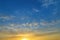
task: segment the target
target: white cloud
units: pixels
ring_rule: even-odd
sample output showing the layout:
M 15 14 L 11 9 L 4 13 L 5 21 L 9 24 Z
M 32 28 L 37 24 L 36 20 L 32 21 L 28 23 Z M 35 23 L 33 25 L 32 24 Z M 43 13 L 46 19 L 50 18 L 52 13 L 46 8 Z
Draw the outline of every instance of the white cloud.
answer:
M 12 20 L 16 17 L 14 16 L 0 16 L 0 20 L 1 18 L 3 22 L 10 20 Z
M 39 22 L 41 23 L 36 22 L 28 23 L 29 22 L 25 23 L 19 24 L 12 23 L 5 25 L 2 27 L 0 27 L 0 31 L 1 30 L 11 33 L 18 33 L 22 32 L 20 33 L 29 32 L 35 31 L 33 32 L 39 31 L 39 30 L 43 32 L 43 29 L 45 32 L 45 30 L 49 31 L 47 30 L 53 31 L 58 29 L 54 27 L 57 27 L 55 25 L 59 24 L 60 22 L 60 20 L 55 21 L 57 22 L 54 21 L 48 22 L 44 20 L 44 21 Z M 42 27 L 42 29 L 37 29 L 41 27 Z M 52 26 L 51 27 L 51 25 L 52 25 Z M 46 28 L 45 29 L 45 27 L 46 27 Z
M 52 20 L 51 22 L 45 21 L 47 20 L 42 20 L 40 23 L 40 25 L 45 26 L 49 27 L 47 26 L 53 26 L 59 24 L 60 22 L 59 23 L 60 20 Z
M 10 31 L 15 32 L 22 32 L 23 31 L 23 32 L 26 31 L 24 32 L 28 31 L 26 32 L 32 31 L 36 28 L 35 27 L 37 28 L 38 27 L 38 23 L 28 23 L 16 24 L 11 24 L 13 23 L 5 25 L 2 27 L 4 28 L 0 27 L 3 29 L 0 29 L 5 31 L 12 32 Z M 22 31 L 21 31 L 21 30 L 22 30 Z
M 32 12 L 39 12 L 39 10 L 35 8 L 31 9 L 34 11 Z
M 16 16 L 0 16 L 0 20 L 1 19 L 9 20 L 14 18 Z
M 50 4 L 51 6 L 51 4 L 56 5 L 57 2 L 53 0 L 42 0 L 42 6 L 47 8 Z

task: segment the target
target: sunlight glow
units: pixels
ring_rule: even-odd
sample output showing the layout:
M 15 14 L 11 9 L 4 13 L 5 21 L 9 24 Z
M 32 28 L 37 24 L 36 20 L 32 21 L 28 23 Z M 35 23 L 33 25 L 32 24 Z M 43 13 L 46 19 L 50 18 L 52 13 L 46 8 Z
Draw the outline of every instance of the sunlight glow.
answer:
M 27 38 L 23 38 L 20 40 L 30 40 Z

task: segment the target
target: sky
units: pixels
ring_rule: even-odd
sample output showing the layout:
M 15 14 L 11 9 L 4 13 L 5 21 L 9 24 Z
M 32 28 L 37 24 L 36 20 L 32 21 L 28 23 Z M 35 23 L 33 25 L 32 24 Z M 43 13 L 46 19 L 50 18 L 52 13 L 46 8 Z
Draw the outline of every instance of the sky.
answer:
M 48 37 L 51 38 L 53 37 L 59 40 L 60 38 L 59 39 L 60 35 L 60 0 L 0 0 L 0 38 L 1 40 L 5 40 L 6 39 L 7 40 L 6 38 L 5 39 L 1 39 L 3 37 L 7 37 L 9 36 L 9 38 L 12 34 L 12 36 L 16 36 L 19 35 L 19 36 L 23 34 L 29 34 L 30 36 L 29 32 L 30 33 L 34 36 L 37 38 L 33 40 L 38 40 L 36 39 L 41 40 L 38 38 L 42 36 L 42 38 L 44 38 L 48 40 L 51 40 L 46 37 L 50 36 Z M 45 39 L 40 39 L 43 40 Z M 51 37 L 50 35 L 51 33 Z M 49 36 L 46 36 L 47 35 Z

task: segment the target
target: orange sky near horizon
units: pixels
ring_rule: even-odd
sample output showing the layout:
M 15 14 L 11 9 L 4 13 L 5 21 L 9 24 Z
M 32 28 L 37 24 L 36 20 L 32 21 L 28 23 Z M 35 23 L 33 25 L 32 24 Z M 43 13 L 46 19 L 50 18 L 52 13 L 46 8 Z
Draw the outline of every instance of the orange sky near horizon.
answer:
M 25 34 L 13 35 L 15 36 L 11 35 L 10 36 L 8 35 L 3 34 L 1 35 L 0 33 L 0 40 L 23 40 L 21 39 L 26 38 L 28 40 L 60 40 L 59 36 L 60 38 L 60 33 L 53 34 L 49 35 L 44 35 L 43 33 L 43 36 L 37 35 L 39 34 L 29 33 L 31 34 L 27 33 L 29 34 Z M 2 36 L 3 36 L 3 37 L 2 38 Z

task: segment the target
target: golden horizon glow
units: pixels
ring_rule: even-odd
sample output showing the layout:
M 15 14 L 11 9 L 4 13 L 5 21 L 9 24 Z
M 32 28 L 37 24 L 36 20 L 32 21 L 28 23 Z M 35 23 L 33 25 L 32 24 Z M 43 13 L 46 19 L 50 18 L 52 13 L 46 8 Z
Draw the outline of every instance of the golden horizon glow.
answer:
M 27 38 L 23 38 L 20 40 L 30 40 Z

